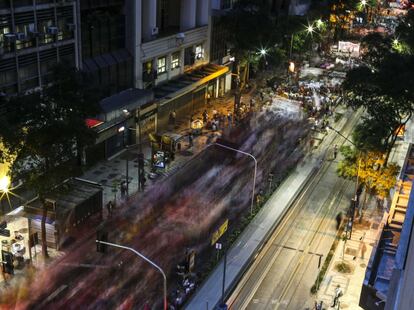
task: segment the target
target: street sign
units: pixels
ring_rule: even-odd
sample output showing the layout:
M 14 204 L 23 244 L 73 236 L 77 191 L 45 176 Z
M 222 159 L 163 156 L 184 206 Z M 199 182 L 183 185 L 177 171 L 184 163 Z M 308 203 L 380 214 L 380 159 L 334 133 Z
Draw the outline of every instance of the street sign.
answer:
M 228 227 L 228 219 L 226 219 L 224 223 L 220 226 L 218 230 L 214 232 L 212 237 L 211 244 L 211 245 L 215 245 L 216 243 L 225 232 L 227 231 Z

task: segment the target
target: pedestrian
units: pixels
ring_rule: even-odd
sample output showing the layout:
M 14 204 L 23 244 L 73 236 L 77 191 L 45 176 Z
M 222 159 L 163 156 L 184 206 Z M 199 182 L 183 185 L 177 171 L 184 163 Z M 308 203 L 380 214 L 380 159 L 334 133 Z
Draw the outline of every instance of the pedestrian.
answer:
M 228 126 L 230 127 L 232 123 L 232 114 L 229 112 L 227 115 Z
M 146 181 L 145 173 L 141 174 L 140 178 L 139 182 L 140 180 L 140 184 L 141 190 L 144 190 Z
M 108 213 L 108 217 L 112 217 L 112 210 L 113 208 L 112 201 L 109 201 L 106 205 Z
M 189 148 L 193 147 L 193 137 L 192 133 L 189 133 L 188 137 L 189 147 Z
M 362 241 L 361 252 L 361 259 L 364 259 L 365 253 L 367 249 L 366 245 L 364 241 Z
M 343 216 L 342 213 L 343 212 L 339 212 L 336 217 L 336 229 L 338 230 L 342 221 Z
M 336 159 L 338 150 L 337 145 L 336 143 L 334 146 L 334 159 Z
M 203 123 L 206 124 L 207 124 L 208 118 L 208 114 L 207 110 L 204 110 L 202 115 L 203 117 Z
M 126 183 L 124 180 L 122 183 L 121 181 L 120 188 L 121 194 L 121 198 L 124 198 L 126 196 L 127 186 L 126 188 Z
M 174 109 L 171 114 L 172 122 L 172 123 L 175 127 L 176 121 L 176 112 Z
M 340 285 L 337 285 L 336 289 L 335 290 L 335 294 L 332 307 L 336 307 L 336 306 L 338 303 L 339 299 L 342 295 L 342 288 L 341 290 Z

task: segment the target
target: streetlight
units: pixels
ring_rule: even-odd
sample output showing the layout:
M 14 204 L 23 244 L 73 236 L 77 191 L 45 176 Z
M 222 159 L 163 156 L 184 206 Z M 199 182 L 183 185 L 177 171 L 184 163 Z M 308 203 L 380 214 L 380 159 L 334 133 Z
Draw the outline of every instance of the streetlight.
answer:
M 7 176 L 3 176 L 0 180 L 0 192 L 4 193 L 2 194 L 7 194 L 9 192 L 10 178 Z
M 358 166 L 357 170 L 355 190 L 354 198 L 354 202 L 356 205 L 357 199 L 357 193 L 358 189 L 359 177 L 361 161 L 360 156 L 360 150 L 358 153 Z M 355 147 L 356 147 L 355 143 L 349 139 L 340 132 L 334 128 L 328 125 L 326 128 L 328 130 L 332 130 L 354 146 Z M 354 212 L 352 212 L 352 223 L 354 219 Z M 351 229 L 350 233 L 352 236 L 352 226 L 350 227 Z M 353 209 L 354 211 L 355 207 L 353 207 Z
M 163 280 L 163 292 L 164 290 L 163 296 L 164 310 L 167 310 L 168 306 L 167 301 L 167 279 L 165 273 L 162 268 L 145 256 L 134 249 L 133 248 L 104 241 L 96 240 L 96 243 L 98 243 L 123 249 L 128 250 L 132 252 L 150 264 L 162 274 Z

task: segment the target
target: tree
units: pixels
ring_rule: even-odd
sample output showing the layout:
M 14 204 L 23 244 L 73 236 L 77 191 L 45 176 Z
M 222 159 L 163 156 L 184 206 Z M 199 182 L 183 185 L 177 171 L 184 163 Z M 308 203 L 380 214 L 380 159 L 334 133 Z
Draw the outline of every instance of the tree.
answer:
M 386 166 L 385 163 L 385 157 L 383 153 L 370 151 L 366 152 L 362 152 L 349 146 L 343 146 L 340 150 L 344 157 L 345 158 L 338 163 L 337 171 L 339 176 L 349 179 L 358 178 L 358 183 L 363 185 L 368 193 L 377 195 L 382 199 L 388 196 L 391 189 L 395 184 L 396 179 L 399 169 L 397 165 L 392 163 Z
M 44 258 L 48 257 L 46 238 L 46 220 L 48 209 L 46 201 L 48 192 L 55 186 L 65 179 L 76 174 L 77 166 L 75 162 L 78 155 L 75 149 L 81 147 L 92 141 L 94 134 L 85 124 L 85 118 L 93 115 L 95 101 L 90 101 L 86 86 L 77 79 L 79 73 L 73 69 L 67 69 L 59 65 L 55 69 L 55 85 L 45 90 L 44 94 L 38 93 L 12 98 L 10 104 L 11 108 L 7 114 L 0 117 L 0 133 L 1 141 L 7 151 L 0 154 L 1 162 L 7 162 L 11 164 L 9 173 L 13 180 L 22 179 L 27 188 L 36 192 L 43 204 L 41 227 L 42 251 Z
M 232 10 L 222 18 L 220 20 L 220 26 L 226 30 L 228 44 L 230 45 L 232 54 L 235 58 L 236 89 L 235 96 L 235 114 L 237 117 L 239 110 L 241 91 L 249 78 L 249 68 L 251 64 L 257 64 L 261 58 L 265 56 L 261 51 L 267 52 L 268 48 L 274 46 L 275 39 L 277 35 L 277 31 L 275 31 L 275 17 L 271 15 L 271 8 L 268 2 L 257 0 L 240 0 L 235 3 Z
M 365 143 L 366 147 L 358 146 L 361 148 L 366 148 L 371 150 L 374 145 L 378 146 L 377 151 L 385 151 L 386 155 L 385 166 L 391 150 L 394 145 L 399 133 L 400 128 L 404 126 L 411 117 L 414 111 L 414 95 L 411 90 L 414 86 L 414 78 L 412 73 L 414 69 L 414 57 L 410 55 L 405 55 L 394 52 L 387 52 L 384 57 L 380 56 L 384 42 L 376 42 L 369 40 L 371 43 L 367 49 L 376 51 L 367 54 L 365 59 L 369 66 L 363 66 L 349 71 L 343 85 L 343 87 L 346 92 L 348 100 L 348 105 L 354 109 L 363 108 L 367 111 L 368 117 L 363 119 L 368 123 L 364 125 L 359 125 L 359 130 L 357 142 Z M 368 134 L 375 134 L 375 137 L 368 138 Z M 369 130 L 366 133 L 360 128 Z M 375 43 L 376 47 L 372 47 Z

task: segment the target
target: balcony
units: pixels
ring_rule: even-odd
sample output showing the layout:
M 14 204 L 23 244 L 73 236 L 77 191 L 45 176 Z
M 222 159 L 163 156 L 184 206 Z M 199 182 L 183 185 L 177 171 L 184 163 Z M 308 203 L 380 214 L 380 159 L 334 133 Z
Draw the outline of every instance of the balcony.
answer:
M 148 42 L 142 44 L 142 62 L 163 55 L 165 55 L 181 47 L 187 47 L 203 41 L 207 39 L 208 35 L 208 26 L 204 26 L 198 28 L 192 29 L 182 33 L 177 33 Z

